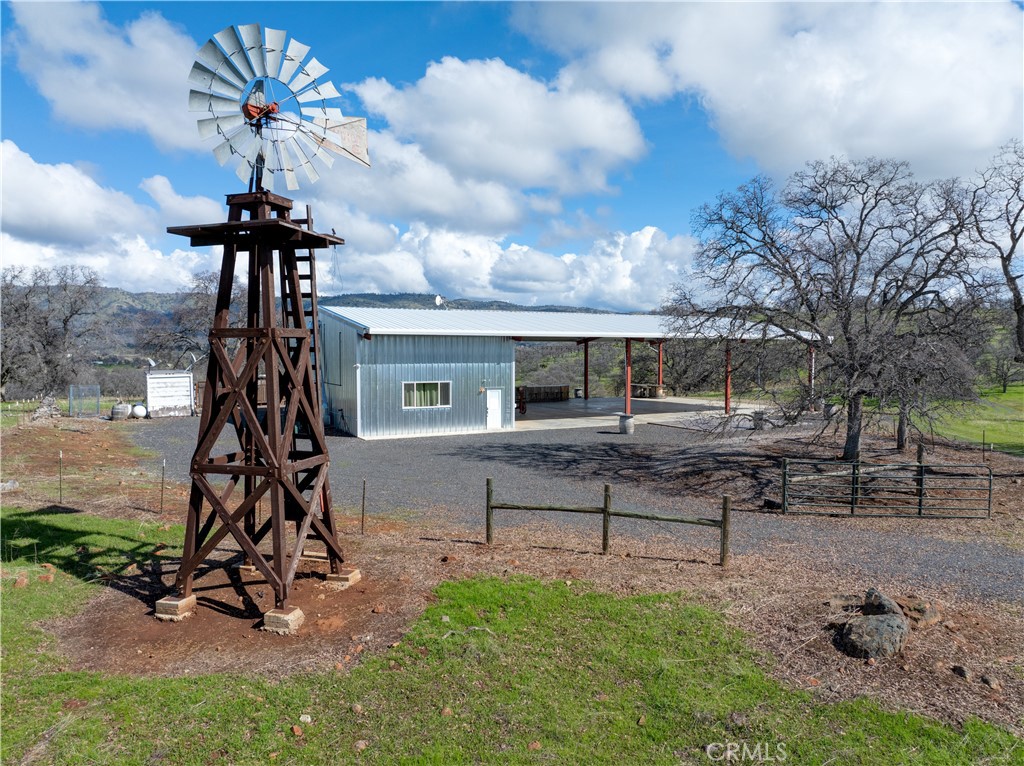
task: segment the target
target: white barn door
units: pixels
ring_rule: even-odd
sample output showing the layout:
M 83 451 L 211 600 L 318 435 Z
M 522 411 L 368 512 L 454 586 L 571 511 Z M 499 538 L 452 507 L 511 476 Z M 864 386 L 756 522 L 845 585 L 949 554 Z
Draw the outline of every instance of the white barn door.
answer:
M 489 430 L 497 430 L 502 428 L 502 389 L 487 389 L 486 394 L 486 428 Z

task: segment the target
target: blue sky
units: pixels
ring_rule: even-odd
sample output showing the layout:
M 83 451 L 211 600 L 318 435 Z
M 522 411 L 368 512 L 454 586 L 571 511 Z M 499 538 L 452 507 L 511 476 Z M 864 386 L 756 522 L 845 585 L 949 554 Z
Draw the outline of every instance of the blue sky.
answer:
M 630 310 L 654 310 L 690 273 L 692 210 L 761 172 L 781 181 L 811 159 L 875 156 L 908 159 L 921 179 L 975 173 L 1006 141 L 1024 134 L 1024 13 L 1012 2 L 926 3 L 336 3 L 2 3 L 2 257 L 4 266 L 76 263 L 96 269 L 105 283 L 136 291 L 180 289 L 193 272 L 219 268 L 219 253 L 164 234 L 166 226 L 224 220 L 223 195 L 245 190 L 231 169 L 219 167 L 188 109 L 188 74 L 200 45 L 229 24 L 255 23 L 287 31 L 330 69 L 345 115 L 368 117 L 370 169 L 340 159 L 315 183 L 288 195 L 312 205 L 318 229 L 336 229 L 348 245 L 318 257 L 320 292 L 413 292 Z

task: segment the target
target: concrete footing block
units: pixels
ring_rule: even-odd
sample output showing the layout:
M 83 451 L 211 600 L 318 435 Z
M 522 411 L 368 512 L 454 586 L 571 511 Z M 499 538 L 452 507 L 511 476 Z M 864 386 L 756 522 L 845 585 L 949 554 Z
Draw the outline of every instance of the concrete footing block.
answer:
M 348 567 L 343 567 L 337 574 L 333 573 L 326 574 L 326 582 L 335 588 L 339 590 L 347 588 L 361 580 L 361 573 L 358 568 Z
M 182 621 L 192 613 L 196 606 L 196 596 L 191 595 L 187 597 L 170 596 L 162 598 L 155 603 L 155 616 L 157 620 L 175 622 Z
M 304 614 L 299 607 L 289 607 L 282 609 L 274 609 L 264 613 L 264 622 L 261 630 L 281 635 L 291 635 L 298 631 L 304 621 Z

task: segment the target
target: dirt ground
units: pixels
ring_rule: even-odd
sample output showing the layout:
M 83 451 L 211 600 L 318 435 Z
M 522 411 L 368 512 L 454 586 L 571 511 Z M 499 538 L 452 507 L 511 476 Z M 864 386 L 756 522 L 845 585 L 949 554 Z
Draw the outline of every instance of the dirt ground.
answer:
M 139 573 L 117 577 L 78 615 L 43 626 L 56 636 L 69 668 L 152 675 L 177 675 L 233 671 L 277 676 L 305 670 L 349 671 L 365 654 L 386 651 L 430 602 L 432 589 L 443 580 L 480 575 L 526 574 L 549 580 L 584 580 L 605 591 L 621 595 L 682 590 L 725 613 L 730 623 L 746 632 L 772 675 L 827 702 L 869 695 L 891 709 L 909 710 L 957 724 L 974 715 L 1024 735 L 1024 610 L 1019 603 L 974 602 L 951 590 L 910 588 L 896 576 L 864 581 L 848 571 L 837 571 L 822 560 L 810 563 L 795 546 L 779 545 L 734 557 L 726 570 L 717 565 L 717 535 L 709 532 L 707 545 L 693 546 L 667 535 L 614 541 L 612 555 L 599 555 L 600 533 L 538 521 L 490 547 L 481 544 L 482 530 L 463 528 L 441 507 L 423 515 L 431 524 L 374 518 L 363 536 L 349 519 L 342 524 L 342 544 L 349 562 L 360 569 L 364 579 L 345 591 L 334 590 L 323 580 L 324 566 L 310 561 L 299 566 L 292 602 L 303 610 L 307 620 L 296 636 L 283 637 L 258 630 L 262 613 L 273 605 L 272 591 L 258 575 L 243 574 L 231 566 L 241 557 L 226 545 L 194 581 L 200 606 L 192 617 L 176 625 L 153 619 L 153 602 L 169 592 L 178 560 L 157 555 L 139 564 Z M 138 465 L 116 423 L 62 422 L 19 427 L 3 433 L 3 479 L 11 475 L 12 459 L 23 487 L 3 500 L 29 508 L 50 503 L 53 446 L 72 445 L 85 470 L 107 478 L 132 472 Z M 828 603 L 837 595 L 862 593 L 872 585 L 895 597 L 917 596 L 942 602 L 942 621 L 914 632 L 900 656 L 872 664 L 846 656 L 835 648 L 833 622 L 841 611 Z M 1024 502 L 1017 479 L 1024 475 L 1024 460 L 998 455 L 991 458 L 997 477 L 992 521 L 971 521 L 944 535 L 967 539 L 985 538 L 1019 550 L 1024 536 Z M 141 486 L 129 496 L 97 481 L 91 494 L 82 491 L 72 506 L 80 511 L 118 517 L 181 522 L 178 513 L 155 513 L 152 487 Z M 830 446 L 786 439 L 751 445 L 767 457 L 783 452 L 794 457 L 828 451 Z M 919 521 L 865 518 L 854 524 L 923 534 Z M 977 462 L 950 449 L 939 453 L 947 461 Z M 969 681 L 952 671 L 958 665 L 968 671 Z M 47 479 L 33 482 L 33 471 Z

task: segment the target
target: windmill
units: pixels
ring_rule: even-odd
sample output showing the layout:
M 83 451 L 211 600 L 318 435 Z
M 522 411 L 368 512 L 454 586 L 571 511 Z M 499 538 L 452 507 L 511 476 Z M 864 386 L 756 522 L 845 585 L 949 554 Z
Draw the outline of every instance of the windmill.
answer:
M 274 591 L 275 607 L 264 614 L 264 628 L 283 633 L 295 632 L 304 616 L 288 599 L 300 559 L 319 557 L 305 546 L 310 541 L 321 541 L 330 572 L 326 577 L 344 587 L 359 579 L 359 571 L 345 566 L 333 519 L 321 403 L 315 250 L 345 243 L 339 236 L 315 232 L 309 206 L 304 218 L 292 218 L 292 200 L 274 193 L 274 188 L 298 189 L 300 175 L 311 184 L 340 155 L 368 167 L 365 118 L 347 118 L 330 103 L 341 95 L 325 77 L 329 69 L 308 55 L 309 48 L 282 31 L 249 24 L 224 28 L 199 49 L 190 74 L 189 109 L 203 114 L 197 122 L 200 136 L 219 139 L 212 150 L 220 165 L 234 165 L 248 192 L 227 195 L 228 221 L 167 228 L 170 233 L 189 237 L 193 246 L 222 245 L 223 256 L 196 449 L 191 464 L 191 487 L 182 560 L 175 583 L 177 593 L 156 602 L 157 619 L 180 621 L 196 607 L 192 587 L 195 571 L 229 534 L 243 550 L 243 568 L 261 574 Z M 244 329 L 228 326 L 235 266 L 244 262 L 248 281 Z M 260 518 L 264 500 L 269 506 L 269 516 Z

